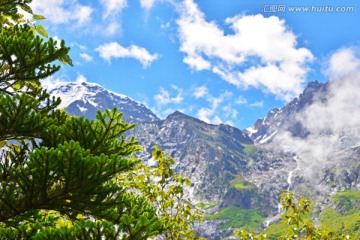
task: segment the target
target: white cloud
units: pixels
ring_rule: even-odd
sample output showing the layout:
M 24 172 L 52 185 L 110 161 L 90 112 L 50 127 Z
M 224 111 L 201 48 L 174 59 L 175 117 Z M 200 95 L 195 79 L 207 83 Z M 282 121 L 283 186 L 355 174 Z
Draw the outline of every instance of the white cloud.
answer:
M 246 104 L 247 102 L 247 101 L 243 96 L 239 96 L 235 101 L 235 103 L 239 105 Z
M 207 95 L 208 94 L 208 90 L 207 87 L 203 86 L 199 87 L 198 87 L 194 90 L 193 95 L 196 99 L 202 98 L 203 97 Z
M 251 107 L 263 107 L 264 106 L 264 102 L 262 101 L 257 101 L 255 102 L 250 104 Z
M 127 7 L 127 1 L 125 0 L 100 0 L 101 4 L 102 4 L 104 9 L 103 18 L 107 18 L 110 16 L 115 16 L 119 13 L 126 7 Z
M 205 70 L 209 70 L 211 68 L 211 64 L 210 62 L 203 59 L 202 57 L 198 56 L 193 56 L 189 57 L 189 56 L 184 58 L 183 62 L 187 64 L 198 71 Z
M 75 81 L 79 83 L 87 82 L 87 78 L 83 75 L 82 74 L 78 74 L 78 75 Z
M 182 102 L 184 98 L 183 97 L 183 89 L 180 88 L 175 85 L 172 85 L 171 88 L 177 91 L 177 93 L 175 97 L 170 96 L 171 94 L 169 91 L 163 88 L 160 88 L 160 93 L 159 93 L 154 96 L 154 100 L 155 100 L 157 105 L 160 106 L 161 106 L 173 103 L 174 104 L 178 104 Z
M 225 100 L 229 100 L 232 96 L 232 92 L 226 91 L 219 95 L 219 97 L 208 96 L 207 100 L 210 104 L 212 106 L 208 107 L 203 107 L 199 109 L 197 113 L 197 117 L 201 120 L 207 123 L 209 123 L 218 124 L 223 122 L 219 116 L 224 109 L 221 109 L 221 105 Z
M 197 117 L 201 120 L 205 122 L 210 124 L 211 122 L 210 117 L 213 116 L 214 116 L 215 109 L 209 108 L 201 108 L 197 113 Z M 219 117 L 217 116 L 213 117 L 217 119 L 218 122 Z
M 216 124 L 225 123 L 234 126 L 234 122 L 238 122 L 238 110 L 233 106 L 234 94 L 229 91 L 223 91 L 216 97 L 211 94 L 206 86 L 203 86 L 192 88 L 188 91 L 175 85 L 171 85 L 171 88 L 166 89 L 164 88 L 160 88 L 159 93 L 154 96 L 155 105 L 152 109 L 159 116 L 163 118 L 177 110 L 178 110 L 186 114 L 193 114 L 198 118 L 203 121 L 210 124 Z M 202 100 L 200 104 L 195 101 L 197 99 L 203 99 L 206 101 L 205 106 Z
M 83 51 L 87 50 L 87 47 L 81 44 L 74 42 L 73 42 L 69 45 L 72 47 L 77 47 L 81 50 Z
M 85 53 L 80 53 L 80 57 L 86 62 L 90 62 L 93 61 L 93 57 Z
M 162 23 L 160 26 L 161 29 L 166 29 L 170 27 L 171 25 L 171 23 L 169 22 L 165 22 L 167 23 Z
M 140 0 L 141 7 L 147 10 L 151 9 L 153 6 L 155 2 L 155 0 Z
M 113 36 L 117 33 L 119 32 L 120 27 L 119 23 L 118 23 L 114 21 L 108 24 L 103 32 L 104 35 L 107 36 Z
M 126 48 L 122 46 L 116 42 L 113 42 L 102 45 L 101 45 L 94 50 L 99 51 L 100 57 L 110 62 L 111 58 L 134 58 L 141 62 L 144 67 L 147 67 L 151 65 L 151 63 L 159 57 L 158 54 L 153 54 L 149 53 L 146 49 L 135 45 L 131 45 L 130 47 Z
M 237 110 L 232 107 L 232 104 L 229 104 L 225 106 L 222 109 L 223 113 L 224 111 L 224 116 L 227 118 L 231 117 L 233 119 L 237 118 L 238 112 Z
M 90 21 L 93 10 L 90 6 L 82 5 L 76 0 L 34 0 L 30 5 L 34 12 L 43 15 L 50 21 L 55 24 L 62 24 L 69 23 L 75 21 L 77 25 L 82 25 Z
M 313 56 L 309 50 L 304 48 L 297 48 L 296 36 L 286 27 L 285 21 L 273 16 L 267 18 L 261 15 L 240 15 L 226 19 L 226 23 L 232 28 L 234 34 L 225 34 L 223 30 L 214 22 L 209 22 L 205 20 L 205 15 L 199 9 L 196 3 L 192 0 L 185 0 L 180 8 L 180 17 L 177 21 L 181 43 L 180 50 L 185 53 L 184 62 L 192 68 L 196 70 L 211 70 L 216 74 L 226 81 L 238 87 L 246 88 L 251 87 L 262 89 L 266 92 L 273 94 L 279 99 L 288 100 L 300 93 L 302 89 L 302 84 L 306 81 L 306 77 L 308 69 L 307 65 L 313 60 Z
M 308 107 L 300 119 L 310 131 L 319 135 L 325 132 L 338 132 L 347 128 L 360 127 L 360 50 L 353 48 L 344 48 L 335 52 L 330 58 L 330 64 L 328 72 L 330 73 L 329 90 L 326 101 L 320 101 Z
M 353 48 L 343 48 L 338 50 L 333 54 L 332 55 L 327 63 L 327 68 L 326 73 L 331 76 L 333 77 L 346 75 L 352 72 L 360 70 L 360 66 L 359 57 L 357 51 L 357 49 Z

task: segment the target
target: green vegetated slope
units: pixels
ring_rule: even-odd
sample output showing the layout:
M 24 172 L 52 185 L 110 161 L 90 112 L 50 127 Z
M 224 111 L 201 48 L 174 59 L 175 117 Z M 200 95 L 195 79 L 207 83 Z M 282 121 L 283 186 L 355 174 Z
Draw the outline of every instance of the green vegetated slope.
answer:
M 244 147 L 243 152 L 250 155 L 255 153 L 256 151 L 256 147 L 254 145 L 248 144 L 243 144 Z
M 321 213 L 319 217 L 319 221 L 322 226 L 327 226 L 331 230 L 335 231 L 340 234 L 350 235 L 354 239 L 360 239 L 360 191 L 345 191 L 343 192 L 339 192 L 333 196 L 329 204 L 327 209 Z M 268 235 L 270 239 L 276 239 L 280 236 L 287 232 L 292 226 L 287 225 L 281 221 L 277 223 L 270 225 L 265 231 Z
M 327 226 L 331 229 L 338 231 L 340 233 L 348 234 L 352 236 L 356 239 L 360 239 L 360 191 L 345 191 L 337 193 L 332 199 L 331 203 L 335 208 L 335 210 L 330 208 L 326 210 L 321 214 L 320 219 L 321 223 Z
M 258 230 L 265 218 L 255 209 L 249 209 L 251 210 L 242 209 L 238 207 L 234 206 L 230 206 L 213 215 L 206 217 L 210 220 L 224 220 L 224 222 L 221 226 L 222 229 L 233 228 L 240 228 L 248 230 Z
M 223 220 L 221 227 L 222 229 L 233 228 L 239 228 L 247 230 L 259 230 L 265 218 L 261 213 L 259 209 L 253 208 L 249 204 L 243 203 L 241 208 L 240 206 L 229 205 L 218 212 L 214 214 L 207 217 L 207 219 L 212 220 Z M 257 194 L 252 183 L 246 182 L 242 177 L 238 177 L 231 181 L 231 186 L 233 194 L 242 203 L 241 199 L 253 199 L 257 197 Z
M 230 182 L 231 186 L 231 187 L 235 188 L 239 191 L 245 190 L 248 189 L 254 188 L 254 185 L 249 182 L 245 181 L 245 179 L 241 177 L 238 177 L 236 178 Z
M 210 209 L 218 205 L 218 202 L 213 202 L 207 203 L 201 202 L 197 204 L 196 203 L 196 207 L 202 210 L 205 210 Z

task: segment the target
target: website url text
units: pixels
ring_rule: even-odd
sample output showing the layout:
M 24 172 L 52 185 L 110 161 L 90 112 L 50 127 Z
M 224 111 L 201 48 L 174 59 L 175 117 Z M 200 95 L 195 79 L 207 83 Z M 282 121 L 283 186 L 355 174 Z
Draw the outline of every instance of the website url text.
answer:
M 356 7 L 352 6 L 330 6 L 326 5 L 316 6 L 315 5 L 309 6 L 290 6 L 278 4 L 270 4 L 268 5 L 262 5 L 262 9 L 261 9 L 263 13 L 271 13 L 292 12 L 309 12 L 320 13 L 327 12 L 329 13 L 334 12 L 345 13 L 350 12 L 354 12 Z

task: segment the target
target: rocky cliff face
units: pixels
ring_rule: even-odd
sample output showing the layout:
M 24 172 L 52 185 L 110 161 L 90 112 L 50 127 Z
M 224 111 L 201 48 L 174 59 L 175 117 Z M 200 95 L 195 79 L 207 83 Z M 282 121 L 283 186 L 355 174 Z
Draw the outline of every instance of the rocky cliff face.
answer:
M 179 112 L 175 112 L 169 116 L 164 120 L 152 125 L 146 124 L 139 124 L 134 133 L 148 153 L 151 151 L 152 145 L 157 144 L 178 161 L 174 169 L 189 177 L 193 184 L 191 194 L 200 201 L 220 201 L 226 192 L 230 181 L 237 175 L 246 170 L 248 161 L 243 151 L 244 145 L 254 143 L 248 136 L 237 129 L 227 125 L 211 125 L 194 118 L 185 115 Z
M 63 83 L 52 87 L 49 91 L 52 95 L 59 96 L 65 100 L 62 104 L 70 114 L 79 115 L 94 119 L 97 110 L 116 107 L 124 113 L 124 119 L 137 125 L 129 134 L 136 137 L 145 150 L 139 155 L 145 160 L 150 158 L 151 149 L 153 145 L 158 145 L 177 160 L 175 168 L 186 176 L 190 177 L 193 183 L 193 187 L 190 192 L 195 198 L 220 201 L 221 197 L 226 193 L 228 184 L 238 174 L 245 171 L 248 160 L 246 155 L 243 151 L 245 145 L 254 143 L 245 133 L 233 127 L 226 125 L 211 125 L 194 118 L 188 116 L 180 112 L 176 112 L 170 115 L 166 119 L 161 120 L 143 105 L 123 95 L 117 94 L 107 90 L 96 84 L 84 82 L 78 82 L 76 83 Z

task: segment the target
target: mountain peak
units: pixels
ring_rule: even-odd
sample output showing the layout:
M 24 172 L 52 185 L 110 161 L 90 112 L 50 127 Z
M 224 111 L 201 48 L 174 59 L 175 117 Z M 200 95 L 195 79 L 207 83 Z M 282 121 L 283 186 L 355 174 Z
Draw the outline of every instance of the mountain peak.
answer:
M 66 108 L 67 112 L 73 115 L 81 115 L 93 120 L 96 115 L 96 111 L 101 110 L 110 109 L 117 107 L 119 111 L 123 112 L 125 121 L 132 123 L 137 123 L 147 121 L 151 122 L 160 120 L 157 116 L 142 104 L 132 99 L 127 96 L 110 91 L 97 84 L 84 81 L 70 82 L 62 82 L 59 81 L 55 82 L 50 82 L 43 84 L 50 94 L 61 98 L 62 101 L 59 107 L 62 108 Z
M 322 92 L 326 90 L 328 84 L 326 83 L 321 83 L 317 81 L 311 81 L 313 82 L 309 82 L 307 86 L 303 92 L 300 96 L 300 98 L 303 97 L 309 98 L 313 98 L 317 93 Z
M 284 130 L 289 131 L 294 135 L 301 137 L 307 136 L 307 131 L 299 123 L 296 117 L 303 109 L 310 105 L 315 101 L 321 101 L 325 98 L 328 87 L 328 83 L 321 83 L 317 81 L 313 81 L 308 83 L 307 87 L 304 90 L 299 96 L 280 109 L 279 108 L 275 108 L 270 111 L 265 118 L 259 119 L 256 122 L 253 126 L 245 130 L 247 133 L 255 142 L 264 143 L 270 142 L 273 137 L 280 132 Z
M 189 116 L 178 110 L 176 110 L 176 111 L 167 116 L 166 118 L 167 120 L 169 119 L 182 117 L 180 118 L 189 118 L 189 119 L 193 117 Z
M 187 116 L 187 115 L 178 110 L 175 111 L 175 112 L 169 115 L 170 116 L 178 116 L 176 115 L 183 116 Z

